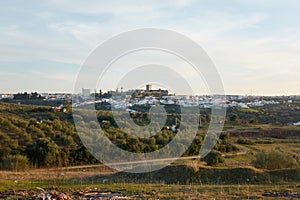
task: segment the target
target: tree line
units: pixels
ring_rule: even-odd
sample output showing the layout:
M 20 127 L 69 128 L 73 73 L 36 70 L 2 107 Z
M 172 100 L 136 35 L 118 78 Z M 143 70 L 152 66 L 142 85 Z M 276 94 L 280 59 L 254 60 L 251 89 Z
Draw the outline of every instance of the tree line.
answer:
M 36 106 L 9 104 L 0 102 L 0 169 L 5 170 L 11 169 L 16 170 L 31 168 L 57 167 L 92 164 L 99 163 L 89 152 L 84 146 L 76 130 L 71 112 L 54 112 L 50 107 L 44 106 Z M 90 122 L 89 126 L 97 127 L 98 122 L 105 132 L 106 136 L 114 143 L 121 148 L 127 151 L 134 152 L 152 152 L 165 146 L 176 136 L 177 132 L 170 128 L 173 125 L 179 124 L 184 131 L 189 131 L 186 124 L 180 122 L 180 114 L 169 114 L 166 123 L 157 134 L 151 137 L 140 138 L 131 134 L 130 129 L 125 131 L 120 129 L 114 120 L 111 111 L 97 111 L 97 122 Z M 237 151 L 238 149 L 233 143 L 230 138 L 229 133 L 223 132 L 214 149 L 218 152 L 226 152 Z M 198 154 L 205 136 L 206 128 L 200 128 L 193 142 L 184 154 L 185 156 L 196 155 Z M 131 116 L 137 124 L 142 125 L 149 123 L 150 118 L 147 113 L 135 113 Z M 202 116 L 205 121 L 207 116 Z M 143 134 L 147 135 L 149 133 L 145 132 Z

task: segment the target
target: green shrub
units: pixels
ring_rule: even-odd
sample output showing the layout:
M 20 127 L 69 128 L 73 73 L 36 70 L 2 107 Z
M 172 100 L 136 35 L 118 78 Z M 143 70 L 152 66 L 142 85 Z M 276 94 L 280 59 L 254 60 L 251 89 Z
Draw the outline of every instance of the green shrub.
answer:
M 206 165 L 215 166 L 220 163 L 224 163 L 225 159 L 224 161 L 224 158 L 220 152 L 213 150 L 207 155 L 207 156 L 203 158 L 203 162 L 204 161 L 208 164 Z
M 299 165 L 293 156 L 291 155 L 278 150 L 274 150 L 270 151 L 262 151 L 256 154 L 255 158 L 252 162 L 253 165 L 257 168 L 272 170 L 278 169 L 291 168 L 295 168 L 299 166 Z
M 239 138 L 237 141 L 238 144 L 241 144 L 252 145 L 256 143 L 252 140 L 243 138 Z

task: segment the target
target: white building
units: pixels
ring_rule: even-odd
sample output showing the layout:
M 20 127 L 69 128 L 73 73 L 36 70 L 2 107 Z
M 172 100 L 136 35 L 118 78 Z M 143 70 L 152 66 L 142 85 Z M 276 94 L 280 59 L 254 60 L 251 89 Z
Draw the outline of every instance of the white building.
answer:
M 0 94 L 0 99 L 8 98 L 12 99 L 13 97 L 13 95 L 11 94 Z

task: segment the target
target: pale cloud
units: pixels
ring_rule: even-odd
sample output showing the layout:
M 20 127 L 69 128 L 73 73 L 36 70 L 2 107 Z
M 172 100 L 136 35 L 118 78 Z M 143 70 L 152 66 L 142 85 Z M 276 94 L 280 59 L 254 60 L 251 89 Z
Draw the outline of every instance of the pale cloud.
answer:
M 164 0 L 166 1 L 156 0 L 148 1 L 143 0 L 139 1 L 131 0 L 116 0 L 112 1 L 98 0 L 92 0 L 88 2 L 84 1 L 76 0 L 52 0 L 50 1 L 46 1 L 45 5 L 52 7 L 56 9 L 64 12 L 77 13 L 90 14 L 107 13 L 111 13 L 115 15 L 131 14 L 138 12 L 142 12 L 146 13 L 150 11 L 154 11 L 161 8 L 167 8 L 172 9 L 180 8 L 188 6 L 196 0 Z
M 22 5 L 11 5 L 7 3 L 2 6 L 5 20 L 0 21 L 0 37 L 4 39 L 0 41 L 0 67 L 5 65 L 1 62 L 16 62 L 42 60 L 55 61 L 59 63 L 70 63 L 79 67 L 93 49 L 104 41 L 117 34 L 134 29 L 147 27 L 164 28 L 173 30 L 186 35 L 200 44 L 208 53 L 215 63 L 221 74 L 227 92 L 234 93 L 249 93 L 251 89 L 260 93 L 270 94 L 277 93 L 300 93 L 295 86 L 300 84 L 300 78 L 298 74 L 300 62 L 300 30 L 299 15 L 297 9 L 300 5 L 299 1 L 292 0 L 284 1 L 238 1 L 226 2 L 217 0 L 207 1 L 184 0 L 164 1 L 155 0 L 149 1 L 122 0 L 112 1 L 47 0 L 39 3 L 32 1 Z M 78 68 L 74 67 L 69 73 L 59 72 L 45 75 L 43 69 L 35 74 L 46 79 L 52 84 L 51 80 L 71 81 Z M 12 86 L 18 88 L 17 82 Z M 26 12 L 23 7 L 29 8 Z M 25 20 L 21 16 L 26 16 Z M 4 90 L 0 87 L 0 92 Z
M 49 79 L 68 82 L 73 82 L 76 77 L 77 74 L 76 73 L 70 74 L 72 73 L 62 73 L 58 71 L 56 72 L 46 72 L 35 71 L 31 72 L 32 76 L 37 76 L 43 79 L 48 79 L 49 81 Z

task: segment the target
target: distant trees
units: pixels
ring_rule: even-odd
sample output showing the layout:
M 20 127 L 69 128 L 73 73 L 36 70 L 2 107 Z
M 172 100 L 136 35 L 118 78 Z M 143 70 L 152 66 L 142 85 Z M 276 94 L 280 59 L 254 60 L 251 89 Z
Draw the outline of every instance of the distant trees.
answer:
M 41 95 L 40 95 L 36 92 L 33 93 L 33 91 L 30 96 L 29 95 L 30 99 L 41 99 Z
M 214 147 L 214 151 L 215 150 L 225 153 L 226 152 L 238 151 L 239 149 L 233 142 L 230 138 L 230 133 L 228 132 L 222 132 Z
M 233 122 L 238 122 L 239 118 L 239 116 L 237 114 L 233 113 L 231 117 L 230 115 L 230 121 Z
M 35 164 L 39 167 L 46 166 L 50 167 L 51 166 L 59 166 L 59 161 L 60 151 L 58 146 L 52 141 L 48 138 L 40 138 L 33 144 L 28 146 L 26 150 L 26 152 L 29 157 L 31 162 Z
M 96 163 L 97 161 L 85 148 L 82 144 L 79 137 L 76 132 L 70 113 L 55 113 L 48 107 L 31 106 L 11 104 L 0 103 L 1 110 L 0 115 L 0 169 L 20 170 L 18 166 L 26 166 L 21 158 L 27 158 L 28 166 L 45 167 L 49 167 Z M 68 108 L 68 103 L 64 105 Z
M 28 100 L 29 99 L 29 95 L 26 91 L 25 93 L 19 93 L 14 95 L 14 99 L 17 100 Z
M 26 128 L 26 132 L 31 133 L 32 137 L 32 138 L 37 139 L 37 138 L 41 138 L 45 137 L 45 136 L 44 132 L 35 126 L 33 125 L 31 125 Z
M 70 112 L 53 112 L 50 107 L 42 106 L 35 106 L 0 103 L 1 110 L 0 115 L 0 169 L 8 169 L 19 170 L 19 166 L 25 166 L 44 167 L 50 167 L 76 165 L 92 164 L 98 162 L 83 145 L 78 134 L 76 132 L 72 116 Z M 98 121 L 92 121 L 85 123 L 82 119 L 81 123 L 83 128 L 89 128 L 98 129 L 100 126 L 110 140 L 119 147 L 127 151 L 142 153 L 152 152 L 162 148 L 168 144 L 175 137 L 179 130 L 189 132 L 188 125 L 182 122 L 179 114 L 169 114 L 165 126 L 161 127 L 158 123 L 153 129 L 149 130 L 146 127 L 141 129 L 141 137 L 137 137 L 131 132 L 130 127 L 124 130 L 120 129 L 115 121 L 111 111 L 97 111 Z M 205 136 L 205 130 L 199 131 L 194 140 L 184 155 L 198 155 Z M 216 137 L 217 147 L 216 151 L 229 151 L 233 150 L 230 138 L 228 133 L 223 133 L 218 141 Z M 146 112 L 138 112 L 131 115 L 134 121 L 146 126 L 151 120 Z M 150 132 L 155 131 L 159 131 L 153 136 L 149 138 Z M 120 112 L 121 117 L 126 124 L 124 113 Z M 65 102 L 64 107 L 68 110 L 70 104 Z M 170 129 L 175 124 L 177 131 Z M 91 138 L 91 142 L 95 141 L 99 138 Z M 181 142 L 186 144 L 183 137 Z M 184 148 L 183 144 L 177 148 Z M 83 117 L 79 116 L 75 117 L 79 119 Z M 86 116 L 90 115 L 87 111 Z
M 258 123 L 258 119 L 256 117 L 252 118 L 249 122 L 251 124 L 257 125 Z
M 291 104 L 286 104 L 266 105 L 257 107 L 243 108 L 236 107 L 228 108 L 227 111 L 227 122 L 235 124 L 248 124 L 246 123 L 253 124 L 266 124 L 283 125 L 287 125 L 300 117 L 300 109 L 298 105 L 299 104 L 293 103 Z
M 3 170 L 23 171 L 29 169 L 29 162 L 27 157 L 23 155 L 8 155 L 3 157 L 0 163 L 0 169 Z
M 43 99 L 41 95 L 36 92 L 33 92 L 29 94 L 30 93 L 25 92 L 23 93 L 18 93 L 14 95 L 14 100 L 27 100 L 31 99 L 32 100 Z
M 11 145 L 10 146 L 11 142 L 11 138 L 6 134 L 0 132 L 0 159 L 8 155 L 12 152 Z
M 200 149 L 203 141 L 203 137 L 201 135 L 197 134 L 193 142 L 189 147 L 185 154 L 186 155 L 199 155 Z
M 97 98 L 112 98 L 112 92 L 114 91 L 110 91 L 103 93 L 103 92 L 100 88 L 99 92 L 98 94 L 95 90 L 95 93 L 93 95 Z

